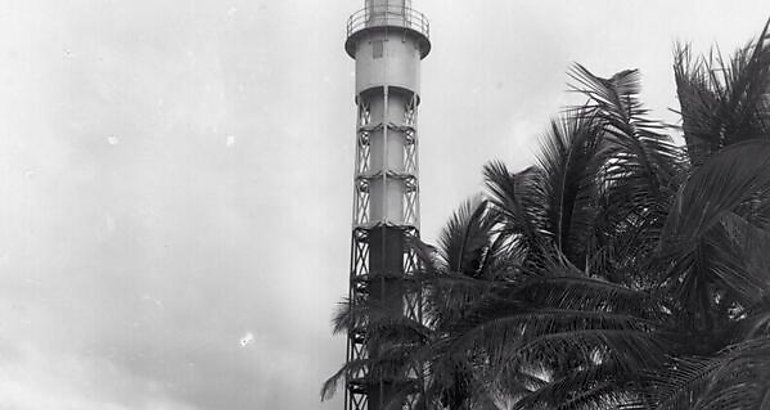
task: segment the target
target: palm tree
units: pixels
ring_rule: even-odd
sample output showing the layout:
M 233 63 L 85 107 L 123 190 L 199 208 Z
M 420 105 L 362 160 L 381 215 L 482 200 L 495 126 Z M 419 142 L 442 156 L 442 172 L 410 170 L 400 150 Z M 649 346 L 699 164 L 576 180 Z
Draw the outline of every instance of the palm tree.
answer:
M 638 72 L 628 70 L 604 81 L 579 65 L 571 72 L 589 98 L 587 105 L 570 110 L 565 118 L 553 121 L 544 138 L 538 165 L 513 175 L 500 163 L 491 163 L 484 169 L 491 198 L 491 212 L 497 216 L 497 240 L 505 245 L 508 253 L 505 281 L 491 297 L 478 301 L 458 324 L 447 342 L 450 352 L 480 351 L 485 359 L 475 372 L 488 376 L 485 383 L 506 395 L 520 409 L 541 406 L 614 404 L 634 398 L 633 386 L 640 381 L 632 370 L 661 364 L 664 353 L 664 302 L 646 289 L 651 286 L 637 267 L 646 261 L 665 219 L 662 212 L 673 188 L 679 152 L 666 136 L 656 132 L 662 126 L 646 118 L 638 99 Z M 529 391 L 511 381 L 522 380 L 529 375 L 525 384 Z M 633 247 L 628 238 L 643 238 Z
M 683 129 L 694 170 L 687 183 L 680 191 L 670 215 L 662 245 L 661 259 L 669 262 L 665 287 L 676 300 L 679 328 L 688 341 L 665 376 L 653 382 L 657 389 L 654 395 L 661 408 L 723 409 L 762 409 L 770 407 L 770 335 L 768 331 L 770 278 L 770 147 L 770 50 L 767 24 L 756 41 L 737 51 L 728 62 L 716 53 L 717 57 L 691 59 L 689 47 L 679 47 L 676 54 L 675 70 L 683 122 Z
M 416 367 L 425 370 L 421 404 L 430 409 L 770 409 L 770 170 L 770 50 L 767 25 L 758 40 L 737 51 L 732 59 L 693 57 L 688 46 L 679 47 L 675 55 L 675 69 L 686 148 L 675 145 L 661 122 L 650 119 L 639 98 L 639 71 L 626 69 L 605 80 L 577 64 L 570 73 L 574 91 L 584 94 L 587 103 L 569 109 L 543 134 L 538 164 L 515 174 L 498 161 L 484 167 L 488 196 L 464 204 L 447 224 L 436 248 L 420 243 L 411 244 L 421 256 L 423 272 L 409 280 L 412 291 L 424 297 L 426 323 L 411 323 L 368 306 L 341 312 L 337 322 L 338 330 L 364 323 L 392 340 L 401 340 L 378 367 L 399 374 Z M 328 389 L 349 369 L 343 369 L 327 384 Z M 348 366 L 368 366 L 372 363 L 353 363 Z
M 607 373 L 601 369 L 613 360 L 583 361 L 564 377 L 519 402 L 521 409 L 539 403 L 562 408 L 596 408 L 601 401 L 611 409 L 619 403 L 640 408 L 709 408 L 760 409 L 770 405 L 768 302 L 770 256 L 770 171 L 770 47 L 766 46 L 767 26 L 758 41 L 737 52 L 729 65 L 715 69 L 702 59 L 687 68 L 686 49 L 679 50 L 676 69 L 689 157 L 680 158 L 676 149 L 655 132 L 659 125 L 643 119 L 644 112 L 633 96 L 637 88 L 631 72 L 622 72 L 607 80 L 596 78 L 578 65 L 573 75 L 590 100 L 576 115 L 579 119 L 598 114 L 602 132 L 599 153 L 593 157 L 600 165 L 583 169 L 601 169 L 591 179 L 598 191 L 593 202 L 603 217 L 579 236 L 596 239 L 584 241 L 589 257 L 580 274 L 615 283 L 638 296 L 649 295 L 645 332 L 650 338 L 651 345 L 617 346 L 603 340 L 597 347 L 617 350 L 616 354 L 643 353 L 648 361 L 626 368 L 622 357 Z M 555 245 L 580 269 L 579 254 L 563 240 Z M 579 136 L 562 152 L 583 152 Z M 593 351 L 590 343 L 581 343 L 578 350 Z M 514 340 L 500 340 L 495 342 L 516 346 Z M 581 301 L 587 298 L 576 293 L 569 296 Z M 570 178 L 563 178 L 561 186 L 570 186 Z M 602 311 L 611 303 L 604 295 Z M 605 322 L 600 333 L 613 329 Z M 583 206 L 576 209 L 590 216 Z M 554 229 L 545 229 L 554 238 Z M 587 305 L 576 305 L 583 312 Z M 621 329 L 628 336 L 631 328 Z M 553 143 L 544 150 L 552 152 Z M 719 79 L 713 73 L 725 73 Z M 564 154 L 557 158 L 575 158 Z
M 705 103 L 682 98 L 683 122 L 688 151 L 679 150 L 662 132 L 662 124 L 649 120 L 638 98 L 638 73 L 630 69 L 603 80 L 579 65 L 571 72 L 577 89 L 588 97 L 586 105 L 570 110 L 564 120 L 554 121 L 544 140 L 539 164 L 514 175 L 498 162 L 486 166 L 492 213 L 496 215 L 495 238 L 507 251 L 504 281 L 489 295 L 465 306 L 466 312 L 441 339 L 441 356 L 459 357 L 470 352 L 483 359 L 465 365 L 486 388 L 487 394 L 502 393 L 517 408 L 763 408 L 770 405 L 768 340 L 768 274 L 770 197 L 768 137 L 770 62 L 765 29 L 759 40 L 738 52 L 718 84 L 696 80 L 706 63 L 699 62 L 695 69 L 681 66 L 688 61 L 679 57 L 676 72 L 681 95 L 688 95 L 680 84 L 704 88 L 690 95 L 707 96 Z M 706 144 L 697 140 L 709 136 L 703 129 L 720 132 Z M 516 382 L 528 374 L 531 393 Z M 718 109 L 705 110 L 714 100 Z M 697 77 L 688 81 L 683 72 Z

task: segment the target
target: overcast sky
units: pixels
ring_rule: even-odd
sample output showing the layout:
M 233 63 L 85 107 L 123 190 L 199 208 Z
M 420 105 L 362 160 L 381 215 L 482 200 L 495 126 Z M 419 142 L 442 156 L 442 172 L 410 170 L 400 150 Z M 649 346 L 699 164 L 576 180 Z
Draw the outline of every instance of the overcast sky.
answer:
M 363 0 L 209 0 L 187 1 L 131 0 L 0 0 L 0 410 L 151 410 L 342 409 L 340 398 L 319 404 L 319 385 L 344 361 L 345 337 L 332 337 L 329 323 L 336 303 L 347 291 L 354 141 L 353 62 L 343 51 L 345 18 L 363 5 Z M 577 61 L 603 77 L 627 68 L 642 69 L 646 100 L 657 116 L 674 122 L 675 92 L 671 67 L 674 41 L 693 41 L 703 51 L 716 41 L 727 52 L 758 34 L 770 12 L 766 1 L 509 1 L 413 0 L 413 6 L 431 17 L 433 50 L 424 63 L 420 118 L 423 237 L 430 242 L 456 205 L 481 189 L 481 165 L 496 157 L 516 169 L 531 163 L 539 132 L 565 102 L 566 70 Z

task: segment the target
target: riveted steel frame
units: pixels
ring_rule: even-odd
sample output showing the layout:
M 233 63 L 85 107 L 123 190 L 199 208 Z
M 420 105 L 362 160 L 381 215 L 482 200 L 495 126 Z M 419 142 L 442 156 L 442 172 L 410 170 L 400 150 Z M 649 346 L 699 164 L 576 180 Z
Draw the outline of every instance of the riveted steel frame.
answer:
M 413 92 L 405 108 L 405 115 L 400 124 L 372 124 L 369 100 L 360 95 L 356 98 L 358 109 L 354 185 L 354 197 L 352 231 L 349 303 L 355 306 L 366 302 L 368 296 L 367 280 L 371 273 L 369 265 L 369 233 L 374 228 L 386 224 L 401 230 L 408 244 L 413 239 L 419 239 L 419 200 L 417 114 L 418 96 Z M 381 221 L 372 221 L 370 217 L 370 201 L 369 188 L 372 178 L 384 178 L 401 180 L 406 188 L 402 197 L 403 211 L 402 223 L 394 225 Z M 404 163 L 401 172 L 386 171 L 384 176 L 381 171 L 372 172 L 371 166 L 370 138 L 373 132 L 380 130 L 384 127 L 389 131 L 400 133 L 404 136 Z M 346 375 L 345 410 L 367 410 L 369 406 L 368 400 L 367 375 L 368 369 L 364 366 L 357 367 Z M 368 358 L 367 338 L 366 329 L 356 328 L 348 330 L 347 351 L 347 363 L 360 363 Z M 422 295 L 412 289 L 405 292 L 403 298 L 403 312 L 406 317 L 422 323 Z M 406 245 L 403 250 L 402 261 L 402 272 L 406 275 L 414 275 L 420 267 L 419 258 L 412 246 Z M 422 385 L 422 376 L 421 369 L 413 368 L 406 377 L 413 380 L 419 389 Z M 418 394 L 409 394 L 403 404 L 402 409 L 415 409 L 418 401 Z
M 369 101 L 359 96 L 357 100 L 358 110 L 358 121 L 356 143 L 354 186 L 353 227 L 366 227 L 379 222 L 370 220 L 369 210 L 370 206 L 369 187 L 371 180 L 382 177 L 403 181 L 405 188 L 402 200 L 403 204 L 403 226 L 413 226 L 419 228 L 419 189 L 418 176 L 419 172 L 418 161 L 417 116 L 417 109 L 418 97 L 413 93 L 407 105 L 403 124 L 385 123 L 372 124 Z M 370 165 L 371 158 L 370 143 L 370 138 L 373 132 L 380 130 L 385 126 L 390 131 L 403 134 L 405 139 L 403 172 L 386 171 L 384 176 L 382 172 L 372 172 Z

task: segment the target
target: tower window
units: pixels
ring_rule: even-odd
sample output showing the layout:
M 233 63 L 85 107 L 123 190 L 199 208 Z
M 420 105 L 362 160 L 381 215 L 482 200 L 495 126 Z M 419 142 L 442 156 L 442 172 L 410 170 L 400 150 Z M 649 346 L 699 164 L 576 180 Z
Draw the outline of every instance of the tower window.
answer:
M 374 40 L 373 43 L 373 58 L 378 59 L 376 58 L 381 58 L 383 57 L 383 53 L 384 47 L 383 40 Z

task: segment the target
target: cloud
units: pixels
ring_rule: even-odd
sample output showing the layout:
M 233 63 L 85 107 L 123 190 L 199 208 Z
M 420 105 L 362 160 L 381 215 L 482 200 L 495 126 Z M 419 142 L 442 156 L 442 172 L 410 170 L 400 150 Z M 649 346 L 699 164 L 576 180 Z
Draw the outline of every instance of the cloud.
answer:
M 106 360 L 62 353 L 53 354 L 42 351 L 31 345 L 19 346 L 18 354 L 11 358 L 5 357 L 0 363 L 0 407 L 4 410 L 197 410 L 197 407 L 170 397 L 160 382 L 135 377 Z

